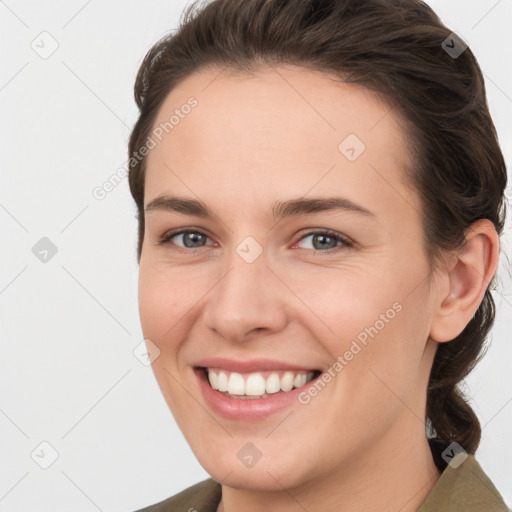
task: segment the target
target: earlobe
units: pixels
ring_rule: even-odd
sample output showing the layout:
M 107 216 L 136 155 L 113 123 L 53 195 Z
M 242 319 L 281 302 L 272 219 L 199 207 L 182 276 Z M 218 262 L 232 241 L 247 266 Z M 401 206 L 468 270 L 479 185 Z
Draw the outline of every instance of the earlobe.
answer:
M 471 320 L 483 300 L 485 292 L 497 269 L 499 254 L 499 238 L 492 222 L 486 219 L 481 219 L 473 224 L 466 232 L 465 245 L 456 254 L 453 261 L 442 277 L 448 281 L 448 292 L 444 289 L 436 302 L 430 333 L 430 338 L 435 341 L 442 342 L 450 341 L 457 337 Z

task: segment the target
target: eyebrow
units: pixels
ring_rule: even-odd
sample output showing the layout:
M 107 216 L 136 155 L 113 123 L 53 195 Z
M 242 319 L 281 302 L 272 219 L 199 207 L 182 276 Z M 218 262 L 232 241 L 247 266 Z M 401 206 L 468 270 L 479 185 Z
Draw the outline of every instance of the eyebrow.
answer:
M 357 213 L 369 217 L 376 217 L 375 213 L 360 205 L 346 198 L 340 197 L 328 197 L 326 198 L 300 198 L 283 201 L 277 201 L 272 208 L 272 217 L 275 221 L 283 219 L 283 218 L 339 210 Z M 150 201 L 145 208 L 145 212 L 159 210 L 168 211 L 210 219 L 216 217 L 212 210 L 199 200 L 167 195 L 161 195 Z

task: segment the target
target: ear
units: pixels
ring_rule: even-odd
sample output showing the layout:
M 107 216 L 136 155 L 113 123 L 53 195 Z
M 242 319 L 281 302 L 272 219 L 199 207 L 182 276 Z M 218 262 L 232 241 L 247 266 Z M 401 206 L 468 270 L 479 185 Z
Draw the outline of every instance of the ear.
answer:
M 441 273 L 441 278 L 445 285 L 440 287 L 439 296 L 436 300 L 430 334 L 430 338 L 438 342 L 450 341 L 457 337 L 471 320 L 481 303 L 485 294 L 486 289 L 493 278 L 497 268 L 499 255 L 499 237 L 492 222 L 487 219 L 481 219 L 468 228 L 465 237 L 465 246 L 455 253 L 447 266 Z

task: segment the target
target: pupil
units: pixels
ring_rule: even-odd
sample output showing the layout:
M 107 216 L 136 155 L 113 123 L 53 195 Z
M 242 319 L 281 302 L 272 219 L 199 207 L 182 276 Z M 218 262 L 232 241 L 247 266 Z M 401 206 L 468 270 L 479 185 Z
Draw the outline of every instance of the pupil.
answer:
M 336 241 L 333 237 L 324 235 L 315 235 L 313 239 L 313 244 L 315 248 L 316 249 L 320 249 L 325 248 L 329 245 L 327 244 L 323 243 L 317 244 L 319 243 L 314 243 L 318 240 L 323 240 L 325 243 L 325 241 L 330 239 L 332 241 L 336 242 Z M 331 245 L 332 246 L 327 248 L 334 248 L 336 246 L 331 244 Z
M 197 245 L 195 245 L 198 241 L 200 242 L 203 235 L 202 235 L 198 233 L 187 233 L 184 238 L 186 242 L 184 242 L 186 247 L 194 247 Z M 188 241 L 192 243 L 192 245 L 188 245 Z

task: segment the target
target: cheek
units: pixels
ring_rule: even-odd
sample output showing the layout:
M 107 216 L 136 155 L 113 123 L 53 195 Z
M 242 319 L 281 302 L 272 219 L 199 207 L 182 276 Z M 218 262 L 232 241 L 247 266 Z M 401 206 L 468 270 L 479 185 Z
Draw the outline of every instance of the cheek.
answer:
M 180 424 L 191 421 L 189 417 L 192 413 L 199 414 L 196 410 L 190 408 L 190 397 L 175 378 L 179 375 L 178 358 L 182 340 L 186 338 L 187 333 L 190 329 L 193 322 L 193 305 L 197 303 L 199 297 L 204 294 L 190 286 L 190 280 L 184 278 L 182 270 L 180 278 L 178 269 L 157 270 L 157 265 L 153 262 L 141 259 L 138 288 L 140 320 L 144 338 L 149 339 L 159 348 L 160 354 L 152 363 L 152 369 L 159 386 L 168 405 Z
M 171 293 L 170 295 L 164 282 L 154 278 L 154 275 L 141 269 L 139 276 L 139 311 L 143 333 L 145 337 L 151 339 L 159 344 L 164 333 L 164 329 L 169 327 L 168 323 L 164 314 L 165 311 L 173 311 L 175 305 Z
M 428 336 L 428 322 L 421 314 L 421 299 L 410 296 L 394 303 L 390 310 L 383 308 L 389 304 L 384 301 L 382 311 L 383 317 L 370 318 L 362 330 L 344 342 L 344 357 L 346 365 L 340 374 L 341 378 L 337 387 L 337 398 L 348 407 L 341 415 L 347 414 L 359 428 L 374 424 L 376 417 L 383 423 L 390 425 L 405 405 L 409 410 L 416 412 L 417 418 L 422 416 L 422 396 L 427 375 L 423 368 L 425 344 Z
M 178 269 L 168 269 L 164 271 L 157 270 L 157 265 L 141 261 L 138 288 L 139 312 L 144 336 L 154 340 L 158 344 L 167 344 L 167 341 L 177 337 L 187 323 L 188 318 L 193 312 L 194 306 L 203 294 L 200 282 L 184 277 L 183 272 Z
M 297 294 L 309 310 L 304 312 L 303 319 L 308 318 L 308 323 L 318 336 L 335 349 L 344 350 L 350 341 L 357 338 L 364 342 L 367 330 L 376 324 L 377 330 L 381 331 L 398 316 L 402 298 L 399 283 L 391 283 L 379 276 L 387 274 L 377 271 L 369 272 L 358 269 L 343 268 L 339 269 L 326 268 L 308 275 L 304 273 L 289 280 Z
M 297 281 L 297 295 L 305 301 L 309 310 L 304 312 L 302 319 L 314 336 L 326 349 L 334 362 L 341 363 L 331 370 L 335 374 L 341 402 L 364 405 L 373 402 L 380 410 L 385 403 L 398 402 L 391 389 L 401 396 L 405 396 L 411 388 L 417 385 L 418 370 L 428 335 L 428 306 L 424 286 L 417 287 L 422 271 L 418 267 L 416 276 L 393 275 L 389 272 L 363 272 L 326 269 L 314 276 L 303 277 L 301 282 Z M 344 396 L 358 390 L 357 395 Z M 356 397 L 364 397 L 361 403 Z M 369 411 L 374 415 L 374 408 Z

